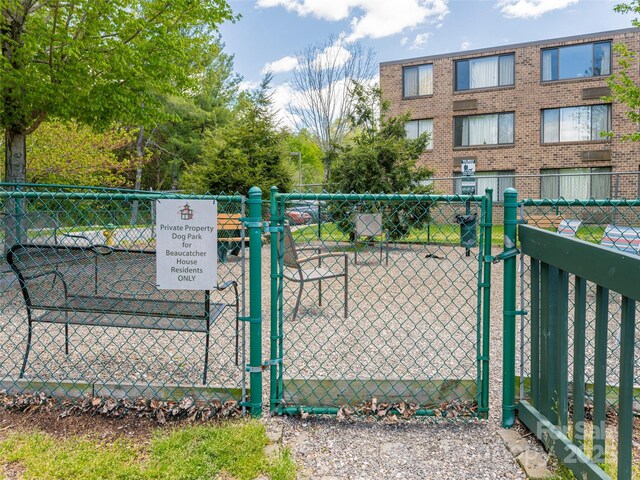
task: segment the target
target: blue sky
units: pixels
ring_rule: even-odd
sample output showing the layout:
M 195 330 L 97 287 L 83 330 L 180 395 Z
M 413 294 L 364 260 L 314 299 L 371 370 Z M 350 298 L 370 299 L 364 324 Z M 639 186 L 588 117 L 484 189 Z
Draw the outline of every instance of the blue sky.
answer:
M 227 53 L 234 54 L 236 71 L 244 78 L 244 87 L 256 86 L 267 69 L 274 73 L 274 102 L 281 108 L 289 97 L 288 83 L 290 71 L 295 64 L 295 55 L 309 45 L 325 42 L 331 34 L 342 35 L 349 41 L 358 41 L 374 50 L 378 62 L 445 53 L 625 28 L 631 27 L 631 16 L 614 12 L 613 8 L 620 0 L 229 0 L 232 9 L 243 17 L 237 23 L 222 25 L 221 32 Z

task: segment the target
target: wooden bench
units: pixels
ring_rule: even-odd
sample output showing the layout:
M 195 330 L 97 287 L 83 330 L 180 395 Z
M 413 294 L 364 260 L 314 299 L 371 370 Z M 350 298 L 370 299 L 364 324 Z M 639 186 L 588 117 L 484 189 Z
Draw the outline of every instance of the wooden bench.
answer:
M 234 255 L 239 255 L 242 249 L 243 243 L 248 240 L 243 234 L 243 226 L 240 214 L 218 213 L 217 218 L 218 259 L 222 262 L 225 262 L 229 252 Z
M 627 227 L 612 225 L 608 225 L 605 229 L 601 243 L 602 246 L 604 246 L 633 254 L 640 254 L 640 228 Z
M 236 360 L 238 364 L 239 299 L 237 282 L 231 281 L 218 285 L 214 291 L 223 291 L 232 286 L 235 296 L 232 302 L 224 301 L 225 294 L 219 293 L 220 301 L 212 302 L 212 291 L 188 291 L 158 290 L 155 281 L 156 256 L 154 250 L 134 250 L 113 248 L 102 245 L 72 246 L 29 244 L 18 244 L 11 247 L 6 256 L 7 262 L 17 277 L 26 306 L 28 326 L 27 341 L 20 377 L 24 375 L 31 347 L 34 323 L 51 323 L 64 325 L 65 337 L 65 354 L 69 353 L 69 325 L 146 329 L 170 331 L 196 332 L 205 334 L 205 349 L 203 383 L 207 384 L 207 375 L 211 324 L 229 307 L 235 307 Z
M 543 229 L 552 229 L 557 230 L 558 227 L 563 219 L 563 217 L 559 215 L 554 215 L 551 214 L 547 215 L 541 215 L 529 216 L 525 217 L 526 223 L 533 226 Z

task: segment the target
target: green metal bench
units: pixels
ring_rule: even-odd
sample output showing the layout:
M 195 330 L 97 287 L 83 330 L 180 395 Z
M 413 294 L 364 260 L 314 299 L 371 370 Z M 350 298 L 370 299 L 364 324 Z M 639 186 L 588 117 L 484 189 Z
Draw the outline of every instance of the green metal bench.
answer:
M 7 262 L 17 277 L 26 306 L 28 325 L 27 344 L 20 375 L 22 379 L 26 368 L 31 347 L 34 323 L 52 323 L 65 325 L 65 354 L 69 353 L 69 325 L 147 329 L 169 331 L 197 332 L 205 334 L 205 350 L 203 384 L 207 384 L 207 375 L 211 324 L 229 307 L 235 307 L 235 360 L 238 365 L 239 300 L 237 282 L 229 281 L 216 286 L 218 292 L 233 286 L 235 302 L 211 302 L 211 291 L 187 291 L 159 290 L 154 282 L 156 256 L 154 250 L 134 250 L 113 248 L 103 245 L 77 246 L 18 244 L 11 247 L 6 257 Z

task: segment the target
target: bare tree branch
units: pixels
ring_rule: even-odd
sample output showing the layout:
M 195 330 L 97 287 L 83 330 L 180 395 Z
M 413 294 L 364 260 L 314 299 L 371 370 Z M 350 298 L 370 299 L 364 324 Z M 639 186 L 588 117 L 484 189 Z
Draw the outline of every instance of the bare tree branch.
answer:
M 308 47 L 296 55 L 298 61 L 293 73 L 292 85 L 295 95 L 288 108 L 298 129 L 306 129 L 311 133 L 324 153 L 324 176 L 326 181 L 330 173 L 332 154 L 336 146 L 342 142 L 349 131 L 349 118 L 353 104 L 353 98 L 350 91 L 352 81 L 365 84 L 373 78 L 375 71 L 374 51 L 357 43 L 349 43 L 340 37 L 332 36 L 327 41 Z

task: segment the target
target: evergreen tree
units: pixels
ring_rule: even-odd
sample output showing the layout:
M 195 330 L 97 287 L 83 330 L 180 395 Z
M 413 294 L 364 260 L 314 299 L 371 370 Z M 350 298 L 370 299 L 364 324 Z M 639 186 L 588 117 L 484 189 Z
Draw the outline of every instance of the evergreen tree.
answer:
M 286 143 L 288 133 L 277 126 L 271 107 L 271 100 L 267 92 L 271 78 L 267 75 L 257 91 L 241 94 L 233 114 L 233 120 L 210 133 L 204 141 L 203 150 L 198 163 L 188 168 L 182 180 L 182 188 L 200 193 L 209 192 L 217 194 L 222 192 L 247 194 L 250 186 L 259 186 L 265 195 L 274 184 L 283 192 L 291 188 L 292 171 L 288 162 L 289 152 Z

